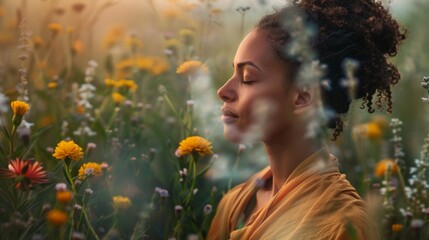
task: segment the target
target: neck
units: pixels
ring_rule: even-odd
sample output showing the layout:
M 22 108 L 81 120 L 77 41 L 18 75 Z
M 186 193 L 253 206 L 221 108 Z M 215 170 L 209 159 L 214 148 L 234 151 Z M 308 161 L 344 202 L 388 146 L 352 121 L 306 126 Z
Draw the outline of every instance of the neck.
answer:
M 272 173 L 272 182 L 271 191 L 273 196 L 278 192 L 288 178 L 299 164 L 302 162 L 315 152 L 322 147 L 322 144 L 314 140 L 301 137 L 301 139 L 295 138 L 296 139 L 291 138 L 272 141 L 268 142 L 264 141 L 265 147 Z

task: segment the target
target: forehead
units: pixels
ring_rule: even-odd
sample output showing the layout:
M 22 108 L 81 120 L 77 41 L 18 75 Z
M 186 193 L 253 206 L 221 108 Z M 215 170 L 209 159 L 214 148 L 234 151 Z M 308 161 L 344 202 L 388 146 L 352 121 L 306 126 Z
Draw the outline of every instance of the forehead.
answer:
M 243 39 L 238 48 L 234 60 L 235 64 L 240 62 L 251 61 L 258 65 L 262 66 L 266 65 L 269 66 L 272 62 L 276 62 L 279 60 L 274 57 L 268 38 L 267 32 L 262 30 L 254 29 Z

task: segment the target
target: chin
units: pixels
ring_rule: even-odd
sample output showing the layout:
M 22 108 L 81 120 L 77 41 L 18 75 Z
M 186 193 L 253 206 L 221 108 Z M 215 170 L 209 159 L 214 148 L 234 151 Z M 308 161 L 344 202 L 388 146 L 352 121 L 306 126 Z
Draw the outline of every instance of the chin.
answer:
M 262 133 L 260 129 L 261 128 L 251 127 L 247 128 L 247 130 L 242 130 L 237 127 L 238 126 L 226 124 L 224 126 L 224 138 L 233 143 L 251 143 L 260 142 L 262 138 Z
M 234 126 L 228 125 L 224 125 L 224 135 L 225 139 L 233 143 L 242 143 L 242 135 L 238 129 Z

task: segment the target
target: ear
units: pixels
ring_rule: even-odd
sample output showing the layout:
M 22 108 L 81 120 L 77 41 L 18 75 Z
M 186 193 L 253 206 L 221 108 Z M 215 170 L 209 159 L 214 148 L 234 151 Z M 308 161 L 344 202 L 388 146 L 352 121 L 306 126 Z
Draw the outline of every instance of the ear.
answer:
M 301 114 L 307 111 L 313 104 L 315 100 L 316 93 L 315 88 L 311 88 L 307 86 L 301 86 L 296 89 L 296 92 L 294 96 L 294 113 L 297 114 Z

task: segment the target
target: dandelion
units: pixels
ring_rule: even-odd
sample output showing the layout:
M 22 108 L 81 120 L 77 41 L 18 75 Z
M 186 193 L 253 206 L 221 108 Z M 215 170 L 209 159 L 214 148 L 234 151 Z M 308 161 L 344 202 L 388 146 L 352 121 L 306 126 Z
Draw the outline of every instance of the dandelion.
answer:
M 208 67 L 203 63 L 199 61 L 194 60 L 190 60 L 183 63 L 177 68 L 176 73 L 180 75 L 188 76 L 200 73 L 207 73 L 208 71 Z
M 50 23 L 48 26 L 48 28 L 54 35 L 58 33 L 62 30 L 62 25 L 58 23 Z
M 385 175 L 386 171 L 388 168 L 388 166 L 391 166 L 391 172 L 394 173 L 398 172 L 399 169 L 397 164 L 391 159 L 385 159 L 378 162 L 375 167 L 375 175 L 378 177 L 382 177 Z
M 53 209 L 48 212 L 46 216 L 46 220 L 52 225 L 55 227 L 60 227 L 64 225 L 68 221 L 68 217 L 67 213 L 64 212 L 59 210 Z
M 83 156 L 83 152 L 81 147 L 76 144 L 73 140 L 69 141 L 62 141 L 58 143 L 52 156 L 60 160 L 64 160 L 68 158 L 75 161 L 81 160 Z
M 14 160 L 10 160 L 8 165 L 8 169 L 0 169 L 1 175 L 6 178 L 14 178 L 16 183 L 16 188 L 26 190 L 33 187 L 36 184 L 40 184 L 48 182 L 46 171 L 44 171 L 42 167 L 40 162 L 20 159 L 18 158 Z
M 116 93 L 112 93 L 112 97 L 114 102 L 117 104 L 121 104 L 125 99 L 125 97 L 119 93 L 115 92 Z
M 56 198 L 57 202 L 63 203 L 64 204 L 69 203 L 73 198 L 73 193 L 71 191 L 67 190 L 63 191 L 57 191 L 56 194 Z
M 89 163 L 84 163 L 80 168 L 78 172 L 78 175 L 79 179 L 84 179 L 92 175 L 97 176 L 101 176 L 102 170 L 102 168 L 100 164 L 93 162 L 87 162 Z
M 211 142 L 201 137 L 197 136 L 191 136 L 180 142 L 180 145 L 176 151 L 176 156 L 180 157 L 189 154 L 193 153 L 197 153 L 201 156 L 210 155 L 208 154 L 213 154 Z
M 130 207 L 131 206 L 131 202 L 129 198 L 128 197 L 120 196 L 114 196 L 113 199 L 113 204 L 114 208 L 120 210 L 124 210 Z

